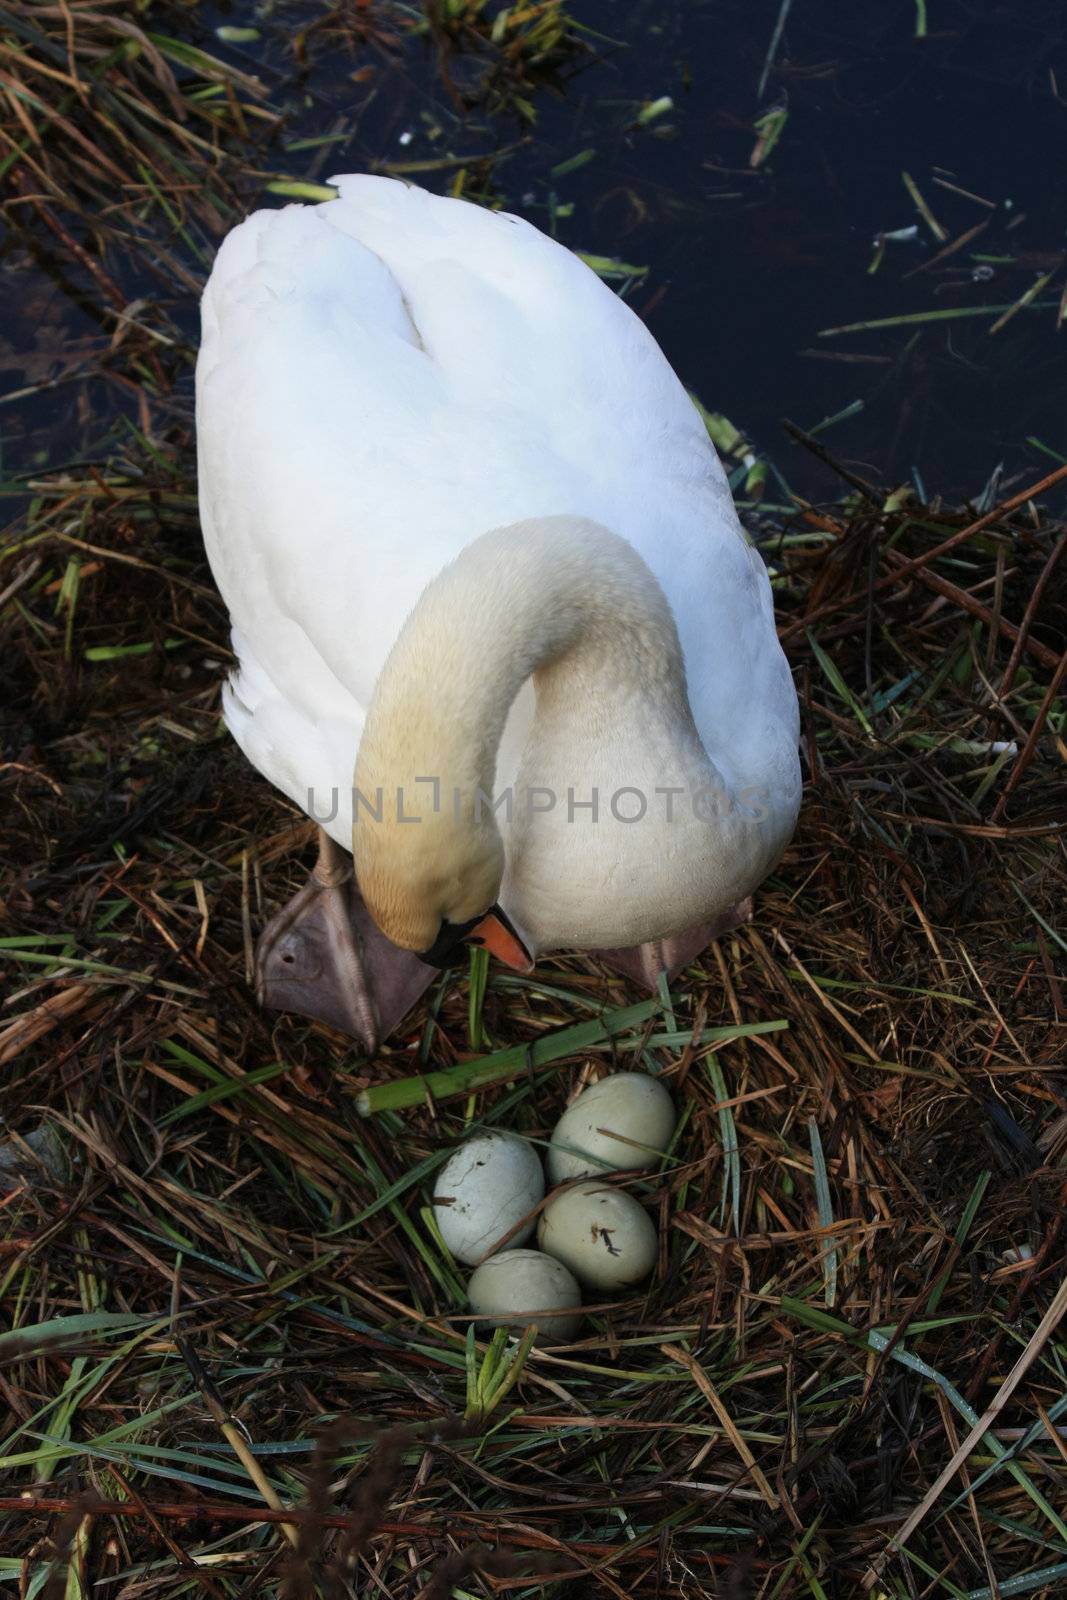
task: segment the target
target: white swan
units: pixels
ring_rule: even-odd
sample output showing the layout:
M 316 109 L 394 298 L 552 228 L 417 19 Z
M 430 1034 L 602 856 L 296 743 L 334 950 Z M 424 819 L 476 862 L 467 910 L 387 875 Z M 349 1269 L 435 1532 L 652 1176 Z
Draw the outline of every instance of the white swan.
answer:
M 552 948 L 600 950 L 648 979 L 693 957 L 776 862 L 793 830 L 800 798 L 797 697 L 775 633 L 769 578 L 740 528 L 721 467 L 688 396 L 645 326 L 578 258 L 524 221 L 377 177 L 347 176 L 334 202 L 254 213 L 223 242 L 204 296 L 197 392 L 201 519 L 212 569 L 231 614 L 238 668 L 223 693 L 227 724 L 253 765 L 324 826 L 321 861 L 307 888 L 265 931 L 258 954 L 260 999 L 344 1026 L 373 1050 L 433 975 L 463 937 L 483 941 L 517 966 Z M 341 850 L 354 847 L 357 890 Z

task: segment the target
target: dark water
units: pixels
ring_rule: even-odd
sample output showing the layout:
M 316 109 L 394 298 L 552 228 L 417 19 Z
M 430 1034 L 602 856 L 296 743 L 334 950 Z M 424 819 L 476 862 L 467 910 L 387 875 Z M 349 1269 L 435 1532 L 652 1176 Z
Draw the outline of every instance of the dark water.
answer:
M 1067 450 L 1067 326 L 1056 332 L 1067 242 L 1067 16 L 1061 3 L 926 0 L 927 38 L 916 38 L 916 0 L 793 0 L 761 98 L 759 84 L 780 9 L 779 0 L 571 0 L 593 50 L 529 91 L 535 124 L 506 109 L 462 108 L 481 93 L 491 57 L 461 50 L 442 59 L 433 41 L 408 34 L 383 7 L 347 3 L 339 25 L 310 36 L 305 72 L 293 66 L 292 33 L 322 10 L 306 4 L 202 7 L 188 19 L 189 38 L 262 77 L 286 125 L 263 164 L 290 177 L 321 181 L 334 171 L 387 166 L 437 190 L 489 196 L 554 232 L 568 245 L 648 269 L 621 282 L 688 386 L 751 438 L 793 488 L 818 496 L 837 493 L 837 481 L 783 434 L 783 416 L 808 429 L 847 410 L 820 435 L 830 452 L 862 471 L 957 498 L 977 496 L 996 467 L 1035 478 Z M 8 473 L 63 460 L 73 441 L 40 397 L 0 410 Z M 81 400 L 79 450 L 104 449 L 121 394 Z M 54 286 L 21 279 L 37 310 L 76 339 L 88 331 Z M 779 142 L 762 166 L 752 167 L 756 118 L 775 106 L 789 111 Z M 994 333 L 995 314 L 964 316 L 972 308 L 1013 305 L 1044 272 L 1053 275 L 1034 302 Z M 952 313 L 943 320 L 823 336 L 843 324 L 927 312 Z M 945 235 L 939 242 L 906 190 L 901 173 L 909 172 Z M 256 26 L 259 38 L 237 43 L 218 38 L 217 27 Z M 876 235 L 915 227 L 912 238 L 888 242 L 873 274 Z M 981 235 L 935 265 L 937 251 L 982 224 Z M 192 297 L 175 314 L 191 332 L 196 326 Z M 669 98 L 654 117 L 642 109 Z

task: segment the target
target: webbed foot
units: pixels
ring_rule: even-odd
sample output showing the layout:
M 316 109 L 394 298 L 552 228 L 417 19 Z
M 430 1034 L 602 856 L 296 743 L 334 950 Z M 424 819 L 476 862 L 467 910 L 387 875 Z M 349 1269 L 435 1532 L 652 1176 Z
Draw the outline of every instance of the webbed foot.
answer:
M 376 926 L 359 893 L 350 856 L 320 830 L 319 857 L 305 887 L 272 918 L 262 932 L 256 949 L 255 984 L 259 1004 L 322 1022 L 359 1040 L 372 1056 L 439 974 L 437 969 L 391 943 Z
M 657 987 L 660 975 L 665 973 L 669 980 L 688 965 L 713 941 L 743 923 L 751 920 L 753 907 L 752 897 L 747 897 L 715 918 L 670 938 L 654 940 L 635 946 L 600 950 L 590 953 L 613 970 L 654 991 Z

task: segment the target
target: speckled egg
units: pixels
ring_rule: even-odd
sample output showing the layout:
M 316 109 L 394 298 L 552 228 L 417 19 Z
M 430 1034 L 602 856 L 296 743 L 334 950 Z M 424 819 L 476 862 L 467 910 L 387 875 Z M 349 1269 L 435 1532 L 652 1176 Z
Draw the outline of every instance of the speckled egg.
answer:
M 461 1262 L 474 1265 L 494 1249 L 520 1247 L 532 1234 L 535 1224 L 531 1217 L 502 1247 L 500 1242 L 544 1197 L 544 1177 L 539 1157 L 529 1142 L 512 1135 L 494 1132 L 474 1136 L 453 1153 L 438 1175 L 433 1194 L 434 1214 L 441 1236 L 451 1253 Z
M 500 1253 L 484 1262 L 471 1277 L 468 1293 L 471 1309 L 494 1325 L 523 1329 L 532 1322 L 538 1323 L 538 1344 L 557 1343 L 573 1338 L 580 1324 L 580 1290 L 575 1278 L 563 1263 L 537 1250 L 515 1249 Z
M 627 1072 L 610 1075 L 585 1089 L 564 1113 L 553 1132 L 547 1158 L 549 1179 L 554 1185 L 589 1174 L 598 1175 L 612 1171 L 631 1170 L 651 1166 L 668 1145 L 676 1123 L 675 1109 L 669 1093 L 658 1080 L 644 1073 Z
M 541 1215 L 538 1231 L 538 1246 L 568 1267 L 581 1284 L 608 1293 L 638 1283 L 650 1273 L 657 1257 L 657 1233 L 645 1210 L 627 1193 L 602 1181 L 590 1180 L 562 1190 L 552 1196 Z

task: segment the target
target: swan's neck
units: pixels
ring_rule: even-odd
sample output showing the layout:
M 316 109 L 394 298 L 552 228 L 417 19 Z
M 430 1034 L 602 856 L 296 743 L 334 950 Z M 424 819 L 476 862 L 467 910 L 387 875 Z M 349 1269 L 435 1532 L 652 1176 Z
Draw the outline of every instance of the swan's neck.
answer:
M 497 751 L 510 707 L 523 683 L 533 674 L 537 693 L 536 729 L 523 765 L 532 782 L 579 789 L 590 780 L 589 759 L 608 744 L 618 749 L 650 729 L 660 750 L 666 743 L 698 780 L 708 769 L 689 709 L 681 648 L 667 600 L 644 561 L 628 543 L 594 522 L 555 515 L 494 530 L 473 542 L 427 587 L 406 622 L 380 676 L 367 717 L 356 768 L 357 812 L 354 833 L 357 870 L 365 895 L 378 884 L 386 899 L 404 902 L 403 876 L 419 871 L 418 858 L 465 863 L 494 848 L 497 873 L 504 866 L 492 804 Z M 619 756 L 619 781 L 630 782 L 626 759 Z M 395 939 L 405 930 L 385 926 Z
M 751 892 L 778 858 L 791 830 L 796 808 L 757 788 L 730 787 L 708 757 L 692 718 L 682 654 L 670 607 L 651 572 L 632 546 L 597 524 L 553 516 L 498 529 L 473 542 L 423 593 L 393 647 L 375 690 L 357 760 L 353 845 L 360 887 L 375 919 L 390 939 L 413 950 L 429 950 L 442 924 L 474 921 L 499 897 L 533 948 L 599 948 L 640 943 L 700 924 Z M 494 797 L 496 756 L 508 711 L 524 680 L 534 677 L 537 710 L 513 792 Z M 507 820 L 507 862 L 493 799 Z M 745 717 L 745 707 L 730 706 L 723 717 Z

